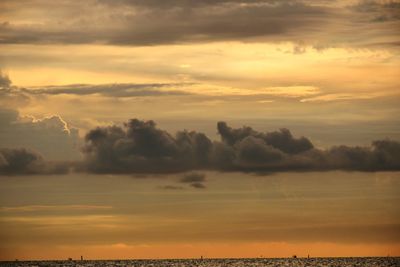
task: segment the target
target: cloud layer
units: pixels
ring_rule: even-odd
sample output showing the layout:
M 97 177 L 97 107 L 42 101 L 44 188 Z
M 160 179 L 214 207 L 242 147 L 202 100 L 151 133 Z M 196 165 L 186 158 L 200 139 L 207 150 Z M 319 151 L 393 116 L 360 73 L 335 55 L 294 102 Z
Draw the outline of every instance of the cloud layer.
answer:
M 366 24 L 372 29 L 371 33 L 373 37 L 372 44 L 384 44 L 394 46 L 399 42 L 394 30 L 399 23 L 398 9 L 400 4 L 396 1 L 361 1 L 357 4 L 347 1 L 271 0 L 226 0 L 210 1 L 180 0 L 168 1 L 157 0 L 151 1 L 131 0 L 94 0 L 82 2 L 64 0 L 62 5 L 55 5 L 49 0 L 35 1 L 35 5 L 31 5 L 29 0 L 14 2 L 16 1 L 3 1 L 1 7 L 0 42 L 9 44 L 36 43 L 66 43 L 70 44 L 97 43 L 124 45 L 151 45 L 190 42 L 266 39 L 274 41 L 283 41 L 316 40 L 324 45 L 334 45 L 338 43 L 365 43 L 367 35 L 363 33 L 356 42 L 350 33 L 355 30 L 363 31 Z M 333 39 L 331 34 L 337 34 L 338 38 Z
M 256 1 L 236 1 L 232 0 L 220 1 L 115 1 L 101 0 L 86 4 L 77 5 L 67 0 L 61 11 L 57 6 L 48 5 L 47 1 L 40 1 L 36 7 L 26 8 L 35 10 L 35 15 L 41 13 L 49 19 L 43 25 L 43 19 L 32 17 L 30 23 L 17 23 L 11 18 L 0 25 L 1 33 L 1 43 L 90 43 L 99 42 L 123 45 L 150 45 L 171 43 L 239 39 L 282 34 L 286 36 L 313 26 L 317 20 L 321 24 L 330 11 L 326 8 L 310 5 L 302 1 L 287 0 L 283 1 L 260 0 Z M 49 9 L 57 12 L 68 21 L 62 21 L 45 13 Z M 16 9 L 22 7 L 6 1 L 5 6 L 9 7 L 9 13 L 18 13 Z M 74 14 L 74 18 L 70 17 L 69 12 L 78 10 L 85 11 L 84 17 Z M 59 23 L 46 24 L 57 21 Z M 8 12 L 4 12 L 6 18 Z M 87 22 L 83 28 L 83 22 Z
M 99 95 L 109 97 L 115 97 L 119 98 L 132 97 L 160 96 L 179 95 L 189 95 L 189 92 L 185 92 L 184 88 L 195 85 L 194 83 L 126 83 L 104 84 L 92 85 L 94 84 L 74 84 L 55 86 L 46 86 L 26 88 L 16 86 L 12 86 L 12 82 L 8 75 L 3 74 L 0 68 L 0 96 L 8 102 L 12 100 L 24 99 L 29 102 L 29 96 L 38 96 L 65 95 L 85 96 L 92 95 Z
M 374 141 L 370 147 L 360 147 L 338 146 L 323 150 L 314 147 L 310 140 L 304 137 L 295 138 L 288 129 L 270 132 L 259 132 L 249 127 L 234 129 L 230 127 L 224 122 L 218 122 L 218 131 L 221 136 L 221 141 L 211 141 L 206 135 L 193 131 L 180 131 L 173 135 L 156 127 L 154 121 L 141 121 L 133 118 L 122 127 L 116 126 L 98 128 L 91 131 L 86 135 L 84 151 L 86 161 L 82 165 L 87 171 L 97 173 L 169 173 L 199 170 L 236 171 L 264 173 L 280 171 L 315 171 L 338 170 L 375 171 L 400 170 L 400 143 L 389 140 Z
M 0 175 L 21 175 L 44 174 L 64 174 L 68 172 L 69 165 L 63 162 L 53 163 L 44 160 L 42 156 L 36 152 L 22 148 L 18 149 L 6 149 L 2 148 L 0 151 Z
M 217 127 L 222 141 L 212 141 L 205 134 L 194 131 L 180 130 L 174 135 L 157 127 L 155 121 L 144 121 L 133 119 L 120 126 L 99 127 L 88 132 L 85 138 L 85 143 L 82 149 L 84 160 L 73 163 L 75 171 L 103 174 L 161 174 L 187 172 L 204 170 L 249 172 L 263 174 L 274 172 L 297 171 L 321 171 L 336 170 L 359 171 L 387 171 L 400 170 L 400 143 L 392 140 L 379 140 L 372 142 L 370 147 L 335 146 L 329 149 L 324 150 L 316 148 L 307 137 L 295 138 L 287 128 L 269 132 L 260 132 L 246 126 L 241 128 L 231 128 L 224 122 L 218 122 Z M 22 149 L 2 149 L 0 174 L 27 174 L 59 172 L 57 168 L 50 168 L 39 154 Z M 193 186 L 203 187 L 204 175 L 192 173 L 182 178 L 181 182 L 189 183 Z M 71 166 L 71 164 L 62 163 L 61 166 Z
M 185 95 L 189 94 L 182 90 L 178 90 L 173 88 L 181 88 L 192 85 L 191 83 L 146 83 L 144 84 L 109 84 L 99 85 L 77 84 L 61 86 L 47 86 L 25 90 L 25 93 L 33 95 L 76 95 L 80 96 L 87 95 L 92 95 L 96 94 L 111 97 L 131 97 L 150 96 Z

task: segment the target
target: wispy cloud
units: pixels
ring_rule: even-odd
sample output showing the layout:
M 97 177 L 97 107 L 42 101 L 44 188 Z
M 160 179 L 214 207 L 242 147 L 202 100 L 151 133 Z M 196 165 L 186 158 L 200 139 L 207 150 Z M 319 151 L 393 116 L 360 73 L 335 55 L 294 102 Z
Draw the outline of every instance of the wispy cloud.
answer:
M 365 100 L 377 98 L 382 97 L 387 95 L 387 93 L 373 92 L 366 93 L 360 92 L 356 93 L 339 93 L 325 94 L 321 94 L 317 96 L 301 99 L 300 102 L 328 102 L 333 101 L 352 100 Z M 393 94 L 398 94 L 395 92 L 393 92 Z
M 194 85 L 191 83 L 153 83 L 147 84 L 107 84 L 99 85 L 77 84 L 61 86 L 50 86 L 29 88 L 25 90 L 26 93 L 34 95 L 63 95 L 61 94 L 70 95 L 93 95 L 95 94 L 112 97 L 129 97 L 152 96 L 175 95 L 185 95 L 189 94 L 182 89 L 188 86 Z
M 320 93 L 321 93 L 321 91 L 318 87 L 314 86 L 284 86 L 286 87 L 280 86 L 282 87 L 272 87 L 263 89 L 261 92 L 267 95 L 275 96 L 290 97 L 296 97 L 294 98 L 309 96 L 316 95 Z

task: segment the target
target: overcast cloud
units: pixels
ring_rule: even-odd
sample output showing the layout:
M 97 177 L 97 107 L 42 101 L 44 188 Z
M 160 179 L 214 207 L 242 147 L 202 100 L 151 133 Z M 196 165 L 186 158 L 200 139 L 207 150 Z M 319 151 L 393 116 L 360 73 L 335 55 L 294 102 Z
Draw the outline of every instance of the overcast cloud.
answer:
M 395 1 L 367 1 L 351 2 L 347 1 L 265 0 L 251 1 L 237 0 L 203 1 L 184 0 L 162 1 L 136 1 L 122 0 L 114 1 L 104 0 L 79 2 L 64 0 L 61 5 L 56 5 L 47 0 L 35 1 L 7 1 L 1 2 L 0 42 L 9 44 L 50 43 L 70 44 L 99 43 L 122 45 L 151 45 L 194 42 L 237 40 L 246 41 L 259 40 L 304 42 L 313 43 L 319 47 L 334 46 L 343 44 L 361 46 L 379 45 L 395 47 L 400 43 L 394 26 L 399 24 L 399 3 Z M 365 27 L 370 28 L 369 35 L 361 32 Z M 359 34 L 356 41 L 351 33 L 356 30 Z

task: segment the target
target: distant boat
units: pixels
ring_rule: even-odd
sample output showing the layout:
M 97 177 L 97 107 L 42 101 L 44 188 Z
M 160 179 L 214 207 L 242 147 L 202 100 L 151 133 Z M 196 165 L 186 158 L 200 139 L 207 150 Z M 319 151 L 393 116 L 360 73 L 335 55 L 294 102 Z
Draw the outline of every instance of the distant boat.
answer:
M 297 255 L 294 255 L 291 257 L 296 258 L 297 258 Z

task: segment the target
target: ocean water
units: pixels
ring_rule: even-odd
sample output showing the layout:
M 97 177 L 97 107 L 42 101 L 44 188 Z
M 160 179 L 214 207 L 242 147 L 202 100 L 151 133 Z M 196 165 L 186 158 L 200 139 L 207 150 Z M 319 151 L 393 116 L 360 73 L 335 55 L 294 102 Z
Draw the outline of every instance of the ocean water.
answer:
M 258 258 L 256 259 L 182 259 L 148 260 L 100 260 L 96 261 L 86 260 L 82 261 L 78 260 L 66 261 L 24 261 L 0 262 L 0 266 L 26 267 L 56 266 L 60 267 L 64 266 L 85 267 L 93 267 L 97 266 L 106 267 L 116 266 L 121 267 L 203 267 L 240 267 L 244 266 L 255 267 L 272 267 L 277 266 L 304 267 L 308 266 L 323 267 L 390 267 L 400 267 L 400 257 L 356 257 L 352 258 L 287 258 L 265 259 Z

